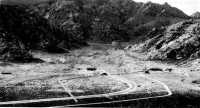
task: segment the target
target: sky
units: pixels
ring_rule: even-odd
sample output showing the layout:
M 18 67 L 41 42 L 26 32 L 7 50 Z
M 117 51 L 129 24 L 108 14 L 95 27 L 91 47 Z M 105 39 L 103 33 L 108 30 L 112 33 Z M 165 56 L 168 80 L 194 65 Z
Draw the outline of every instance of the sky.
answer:
M 140 2 L 146 2 L 150 1 L 156 3 L 162 4 L 166 2 L 172 6 L 182 10 L 183 12 L 189 15 L 190 15 L 198 11 L 200 12 L 200 0 L 135 0 L 133 1 Z

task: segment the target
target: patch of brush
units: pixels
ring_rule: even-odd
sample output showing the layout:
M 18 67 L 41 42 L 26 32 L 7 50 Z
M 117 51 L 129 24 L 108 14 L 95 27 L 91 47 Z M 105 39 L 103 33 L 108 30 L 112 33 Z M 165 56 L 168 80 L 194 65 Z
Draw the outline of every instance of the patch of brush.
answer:
M 163 71 L 163 69 L 155 67 L 147 69 L 150 71 Z
M 200 84 L 200 79 L 196 79 L 198 80 L 193 80 L 192 83 L 195 84 Z

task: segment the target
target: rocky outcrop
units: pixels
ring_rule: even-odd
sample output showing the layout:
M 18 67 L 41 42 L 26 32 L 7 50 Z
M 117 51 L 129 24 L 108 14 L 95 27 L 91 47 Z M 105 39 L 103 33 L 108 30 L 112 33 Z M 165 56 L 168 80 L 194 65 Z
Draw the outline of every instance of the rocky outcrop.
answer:
M 184 18 L 188 18 L 188 17 L 185 13 L 178 9 L 174 7 L 172 7 L 167 3 L 166 3 L 162 5 L 150 2 L 143 4 L 138 11 L 137 14 L 149 16 L 160 17 L 175 17 Z
M 200 53 L 200 24 L 199 22 L 195 22 L 191 20 L 187 21 L 185 21 L 174 24 L 166 28 L 165 29 L 163 32 L 157 34 L 147 41 L 146 42 L 143 47 L 148 53 L 150 59 L 170 60 L 179 60 L 186 59 L 192 57 L 197 57 L 200 55 L 199 51 Z
M 191 15 L 191 17 L 196 19 L 200 19 L 200 12 L 195 12 L 195 13 Z
M 158 4 L 150 2 L 146 3 L 142 3 L 137 7 L 139 7 L 134 15 L 128 19 L 126 23 L 127 23 L 128 26 L 132 27 L 134 32 L 131 32 L 133 36 L 143 36 L 150 31 L 151 31 L 151 29 L 155 27 L 158 28 L 163 27 L 161 26 L 166 26 L 191 18 L 182 11 L 174 7 L 173 7 L 166 3 L 164 4 Z
M 156 20 L 160 18 L 162 19 L 166 19 L 169 20 L 170 18 L 175 19 L 173 18 L 178 19 L 187 19 L 190 17 L 187 15 L 182 11 L 176 8 L 171 6 L 167 3 L 163 4 L 163 5 L 150 2 L 146 3 L 143 3 L 138 6 L 139 8 L 137 10 L 136 14 L 135 14 L 131 17 L 129 19 L 127 23 L 132 23 L 136 25 L 139 24 L 143 24 Z

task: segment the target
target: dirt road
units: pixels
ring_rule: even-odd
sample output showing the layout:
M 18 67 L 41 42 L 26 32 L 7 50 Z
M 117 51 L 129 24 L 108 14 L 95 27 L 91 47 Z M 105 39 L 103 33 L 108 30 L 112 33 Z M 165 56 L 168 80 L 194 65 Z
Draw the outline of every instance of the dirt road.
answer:
M 178 66 L 173 64 L 169 64 L 157 61 L 149 61 L 141 59 L 146 55 L 138 52 L 130 51 L 125 52 L 124 50 L 115 50 L 108 44 L 91 44 L 91 46 L 76 50 L 70 52 L 65 54 L 50 54 L 45 52 L 41 52 L 35 51 L 34 56 L 41 59 L 45 61 L 44 63 L 32 63 L 26 64 L 6 63 L 8 64 L 2 63 L 0 67 L 0 71 L 6 73 L 11 73 L 4 75 L 0 75 L 0 86 L 4 87 L 11 84 L 11 85 L 19 83 L 24 81 L 36 79 L 40 78 L 41 79 L 47 77 L 60 77 L 65 76 L 72 77 L 81 75 L 84 76 L 90 76 L 102 74 L 102 69 L 112 75 L 125 76 L 130 81 L 136 82 L 138 91 L 134 91 L 131 96 L 132 99 L 143 98 L 148 97 L 156 97 L 160 93 L 164 96 L 167 95 L 171 95 L 169 88 L 172 92 L 172 94 L 186 94 L 198 96 L 200 90 L 198 84 L 192 84 L 191 82 L 196 79 L 200 76 L 195 70 L 191 72 L 189 67 L 185 66 Z M 125 100 L 129 100 L 131 98 L 123 95 L 124 98 L 107 97 L 103 96 L 105 97 L 105 101 L 109 102 Z M 97 71 L 88 71 L 87 68 L 95 68 Z M 86 100 L 79 104 L 85 104 L 85 101 L 89 101 L 94 104 L 91 99 Z M 70 103 L 74 103 L 75 102 L 73 98 L 70 98 Z M 160 91 L 159 93 L 152 93 L 157 90 Z M 193 70 L 198 69 L 193 66 Z M 102 99 L 98 98 L 100 103 Z M 148 73 L 144 72 L 149 69 Z M 136 94 L 140 94 L 138 98 Z M 155 82 L 159 83 L 158 86 Z M 160 70 L 154 70 L 155 68 Z M 140 97 L 144 95 L 146 97 Z M 162 93 L 161 91 L 166 91 Z M 171 69 L 171 71 L 168 70 Z

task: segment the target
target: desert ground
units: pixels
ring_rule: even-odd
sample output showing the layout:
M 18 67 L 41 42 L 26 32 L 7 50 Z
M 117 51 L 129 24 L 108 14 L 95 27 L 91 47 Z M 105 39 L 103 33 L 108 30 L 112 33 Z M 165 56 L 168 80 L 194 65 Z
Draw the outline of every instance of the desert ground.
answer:
M 118 102 L 110 104 L 106 104 L 106 106 L 134 107 L 132 106 L 138 107 L 161 108 L 173 107 L 177 108 L 181 107 L 188 108 L 196 108 L 200 107 L 200 104 L 198 103 L 200 91 L 200 81 L 199 77 L 200 75 L 198 66 L 200 61 L 198 59 L 193 61 L 192 60 L 179 63 L 166 62 L 156 61 L 150 61 L 146 60 L 146 55 L 132 48 L 132 50 L 117 49 L 113 48 L 110 44 L 90 43 L 90 45 L 86 47 L 79 49 L 73 50 L 68 53 L 62 54 L 52 54 L 44 52 L 38 51 L 33 51 L 34 57 L 41 59 L 40 62 L 30 63 L 9 63 L 2 62 L 0 68 L 1 72 L 0 79 L 0 84 L 1 88 L 9 87 L 11 85 L 15 85 L 25 81 L 29 81 L 28 85 L 35 84 L 30 80 L 39 79 L 52 78 L 57 77 L 62 78 L 64 75 L 68 78 L 72 78 L 76 77 L 80 79 L 86 77 L 97 76 L 103 74 L 107 75 L 108 74 L 119 77 L 116 79 L 120 79 L 124 75 L 128 77 L 132 77 L 132 80 L 137 83 L 138 88 L 141 85 L 145 85 L 146 89 L 152 89 L 151 91 L 162 90 L 158 86 L 153 89 L 151 88 L 156 84 L 152 84 L 155 80 L 161 82 L 167 86 L 172 94 L 172 95 L 161 98 L 147 99 L 139 99 L 135 101 L 125 102 Z M 71 82 L 71 83 L 76 84 L 83 82 L 83 85 L 88 85 L 91 89 L 93 83 L 95 82 L 100 85 L 102 78 L 93 78 L 85 82 L 84 80 Z M 112 90 L 126 89 L 126 84 L 122 82 L 114 83 L 105 78 L 105 82 L 110 82 L 110 85 L 100 88 L 105 88 L 109 86 L 113 86 L 116 88 Z M 141 75 L 142 76 L 151 80 L 142 81 Z M 68 97 L 70 95 L 66 93 L 64 96 Z M 87 71 L 92 69 L 95 69 L 95 71 Z M 126 46 L 130 43 L 125 43 L 124 46 Z M 149 93 L 144 92 L 144 96 Z M 49 81 L 51 84 L 55 84 L 53 82 Z M 139 85 L 137 81 L 138 81 L 142 84 Z M 58 91 L 60 90 L 54 89 Z M 14 92 L 18 93 L 17 91 Z
M 190 16 L 186 14 L 181 10 L 173 6 L 166 2 L 162 4 L 150 2 L 139 2 L 132 0 L 28 0 L 0 0 L 0 84 L 0 107 L 78 107 L 86 106 L 89 107 L 109 107 L 132 108 L 200 108 L 200 35 L 200 12 L 196 12 Z

